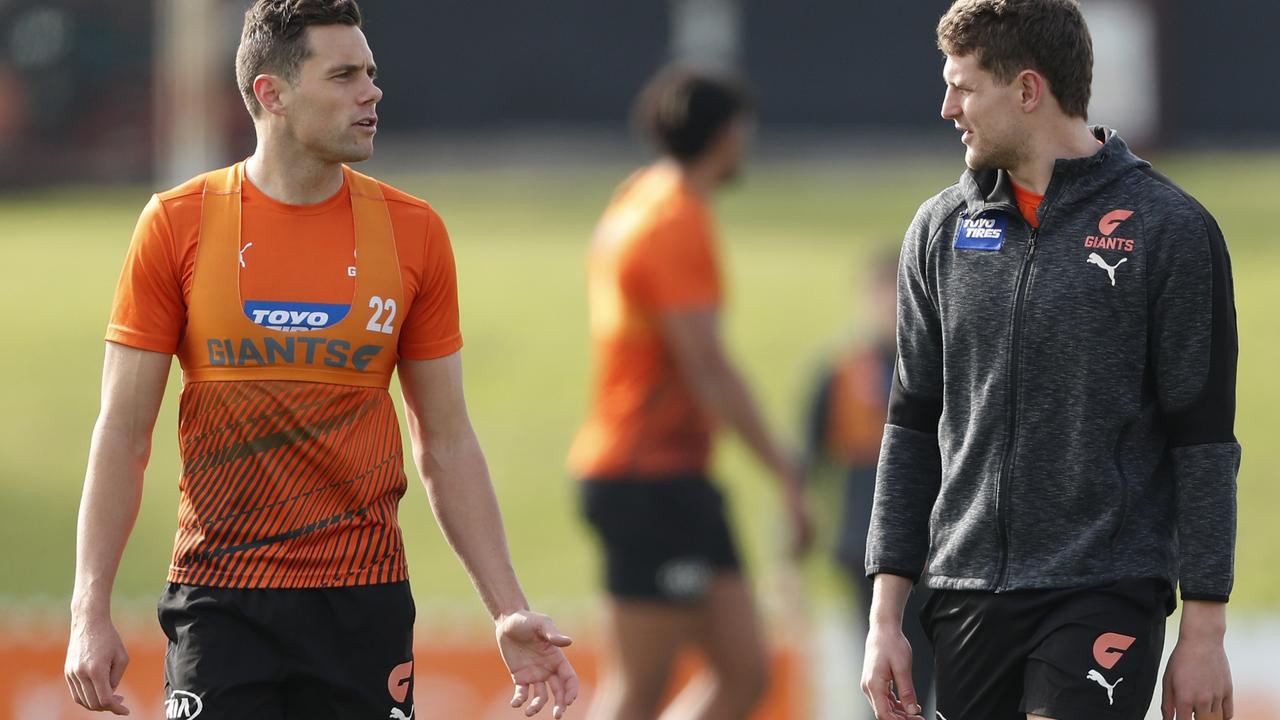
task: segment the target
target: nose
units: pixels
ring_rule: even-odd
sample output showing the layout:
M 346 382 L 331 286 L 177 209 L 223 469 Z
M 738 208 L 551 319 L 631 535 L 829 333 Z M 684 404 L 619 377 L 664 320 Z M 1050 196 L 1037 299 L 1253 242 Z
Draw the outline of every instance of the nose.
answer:
M 960 114 L 960 103 L 956 91 L 949 86 L 945 92 L 940 114 L 943 119 L 950 120 L 955 120 Z
M 374 80 L 370 78 L 367 90 L 365 92 L 362 104 L 375 104 L 380 101 L 383 95 L 383 91 L 377 86 Z

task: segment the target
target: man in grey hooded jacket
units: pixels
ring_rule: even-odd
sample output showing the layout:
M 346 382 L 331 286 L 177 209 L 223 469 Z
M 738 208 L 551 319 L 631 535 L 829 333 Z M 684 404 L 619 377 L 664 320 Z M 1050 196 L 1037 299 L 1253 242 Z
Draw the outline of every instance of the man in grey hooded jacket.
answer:
M 1237 343 L 1229 256 L 1216 221 L 1198 202 L 1134 155 L 1113 131 L 1086 124 L 1093 61 L 1089 33 L 1075 0 L 957 0 L 937 27 L 947 88 L 941 114 L 962 132 L 968 170 L 958 182 L 924 203 L 906 234 L 899 266 L 898 357 L 879 467 L 866 567 L 875 589 L 862 685 L 879 718 L 913 717 L 921 713 L 909 673 L 911 650 L 900 629 L 905 598 L 918 578 L 936 591 L 921 617 L 936 649 L 938 717 L 945 720 L 1143 718 L 1153 693 L 1163 646 L 1164 623 L 1179 585 L 1184 605 L 1179 637 L 1165 673 L 1162 708 L 1165 718 L 1231 718 L 1231 679 L 1223 645 L 1225 605 L 1232 587 L 1239 446 L 1233 432 Z

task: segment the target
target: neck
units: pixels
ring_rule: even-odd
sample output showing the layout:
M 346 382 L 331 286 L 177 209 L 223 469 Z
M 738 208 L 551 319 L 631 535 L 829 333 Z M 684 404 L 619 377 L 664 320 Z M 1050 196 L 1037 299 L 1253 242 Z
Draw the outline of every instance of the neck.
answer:
M 343 182 L 341 163 L 322 160 L 308 153 L 294 141 L 258 124 L 258 144 L 253 155 L 246 162 L 245 169 L 250 181 L 268 197 L 285 204 L 302 205 L 319 203 L 331 197 L 341 189 Z
M 688 185 L 701 197 L 709 199 L 720 185 L 719 172 L 708 160 L 704 159 L 687 162 L 680 162 L 670 158 L 662 160 L 663 163 L 674 167 Z
M 1008 169 L 1012 180 L 1022 187 L 1042 196 L 1048 188 L 1056 161 L 1060 159 L 1072 159 L 1093 156 L 1101 146 L 1084 121 L 1077 118 L 1064 118 L 1063 122 L 1048 127 L 1042 132 L 1031 136 L 1029 140 L 1029 152 L 1017 166 Z

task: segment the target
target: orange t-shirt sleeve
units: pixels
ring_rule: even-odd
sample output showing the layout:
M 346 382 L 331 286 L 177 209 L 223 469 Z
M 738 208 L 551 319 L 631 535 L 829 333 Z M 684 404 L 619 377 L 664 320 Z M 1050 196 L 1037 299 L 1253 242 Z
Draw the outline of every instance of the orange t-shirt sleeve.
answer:
M 140 349 L 164 353 L 175 353 L 187 319 L 173 231 L 159 197 L 153 196 L 139 217 L 117 286 L 105 340 Z
M 651 235 L 638 246 L 627 273 L 627 282 L 642 306 L 653 312 L 663 312 L 709 308 L 719 305 L 722 297 L 719 271 L 711 229 L 704 214 L 689 208 L 655 227 Z
M 448 233 L 441 218 L 432 211 L 423 248 L 420 285 L 401 328 L 399 351 L 401 358 L 412 360 L 426 360 L 450 355 L 462 347 L 455 262 Z

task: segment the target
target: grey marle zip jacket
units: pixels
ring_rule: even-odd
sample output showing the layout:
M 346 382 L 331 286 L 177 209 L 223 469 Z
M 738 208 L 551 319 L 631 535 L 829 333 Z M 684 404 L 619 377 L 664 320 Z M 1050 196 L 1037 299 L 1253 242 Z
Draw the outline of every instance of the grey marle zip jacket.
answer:
M 1232 589 L 1239 447 L 1233 433 L 1237 345 L 1231 271 L 1225 242 L 1214 218 L 1195 200 L 1132 153 L 1113 131 L 1094 128 L 1103 144 L 1093 157 L 1057 161 L 1033 230 L 1020 215 L 1005 171 L 966 172 L 956 184 L 924 203 L 906 233 L 899 267 L 898 358 L 877 476 L 865 571 L 923 578 L 931 588 L 994 591 L 1085 586 L 1124 578 L 1163 577 L 1187 599 L 1226 601 Z

